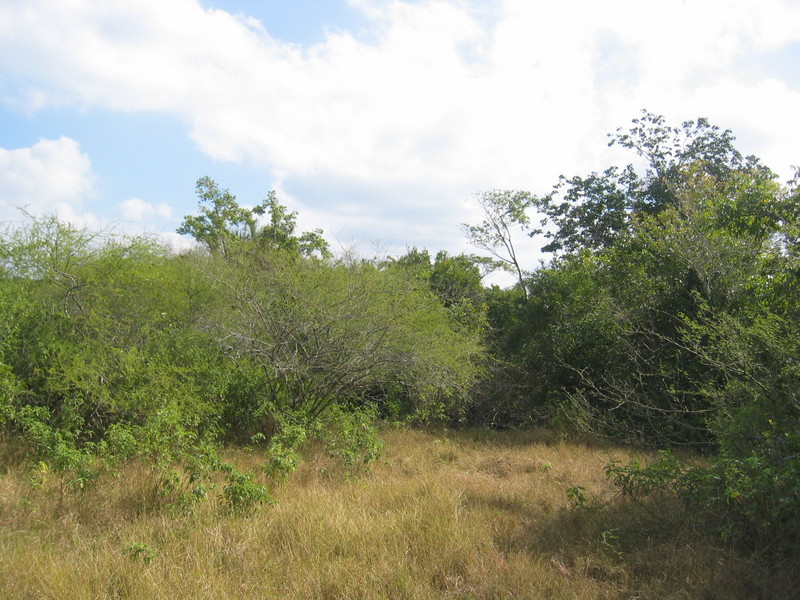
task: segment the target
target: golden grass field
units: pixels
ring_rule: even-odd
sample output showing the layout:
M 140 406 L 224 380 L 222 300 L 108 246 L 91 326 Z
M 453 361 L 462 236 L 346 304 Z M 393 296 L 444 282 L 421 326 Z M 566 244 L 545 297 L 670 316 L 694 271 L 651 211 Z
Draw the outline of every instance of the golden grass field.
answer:
M 480 431 L 384 430 L 385 454 L 369 473 L 348 475 L 323 455 L 312 453 L 295 474 L 271 485 L 278 503 L 246 516 L 225 515 L 212 500 L 198 505 L 191 514 L 175 514 L 152 503 L 154 484 L 145 466 L 127 466 L 119 477 L 108 475 L 87 493 L 64 492 L 52 477 L 36 489 L 9 446 L 0 473 L 0 599 L 262 599 L 266 598 L 331 599 L 667 599 L 796 598 L 790 568 L 720 548 L 715 538 L 700 533 L 680 511 L 657 505 L 641 507 L 609 501 L 615 492 L 602 475 L 608 459 L 648 461 L 654 456 L 599 444 L 581 443 L 545 430 L 504 433 Z M 226 457 L 243 468 L 258 468 L 257 452 L 230 450 Z M 590 497 L 584 508 L 574 508 L 565 495 L 566 488 L 583 485 Z

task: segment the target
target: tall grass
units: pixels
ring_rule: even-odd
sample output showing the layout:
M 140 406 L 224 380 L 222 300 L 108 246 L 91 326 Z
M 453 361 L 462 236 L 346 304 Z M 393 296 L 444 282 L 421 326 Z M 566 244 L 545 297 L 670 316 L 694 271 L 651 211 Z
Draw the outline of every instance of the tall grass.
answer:
M 9 444 L 0 478 L 0 599 L 192 598 L 429 599 L 773 598 L 792 597 L 791 574 L 775 577 L 775 565 L 720 549 L 715 538 L 698 533 L 686 517 L 674 519 L 667 508 L 604 504 L 615 492 L 604 479 L 602 467 L 609 458 L 645 462 L 653 457 L 627 450 L 566 440 L 546 431 L 508 433 L 386 430 L 386 453 L 370 473 L 350 474 L 321 454 L 312 454 L 293 477 L 272 484 L 277 503 L 251 515 L 232 515 L 210 501 L 182 514 L 162 508 L 154 479 L 144 465 L 130 465 L 119 477 L 108 473 L 91 491 L 65 493 L 53 476 L 38 474 L 35 487 Z M 258 467 L 258 453 L 232 449 L 227 457 L 244 469 Z M 574 507 L 564 491 L 580 484 L 588 498 L 583 507 Z M 664 518 L 654 517 L 653 510 L 663 510 Z

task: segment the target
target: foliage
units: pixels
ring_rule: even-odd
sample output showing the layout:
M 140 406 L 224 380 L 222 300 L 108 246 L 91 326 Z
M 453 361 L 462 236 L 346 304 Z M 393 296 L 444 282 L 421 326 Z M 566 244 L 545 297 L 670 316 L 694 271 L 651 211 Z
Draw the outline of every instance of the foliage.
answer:
M 489 252 L 496 259 L 495 266 L 513 273 L 517 276 L 520 287 L 527 298 L 524 282 L 524 274 L 518 259 L 513 235 L 514 229 L 529 229 L 530 220 L 526 212 L 537 200 L 526 191 L 494 190 L 479 194 L 475 198 L 475 203 L 482 210 L 483 220 L 477 225 L 462 224 L 462 228 L 468 239 L 475 246 Z
M 645 113 L 627 133 L 617 132 L 611 142 L 635 151 L 644 164 L 643 172 L 633 165 L 562 181 L 551 196 L 535 199 L 551 241 L 545 248 L 558 256 L 527 279 L 531 299 L 508 317 L 498 348 L 537 403 L 582 429 L 660 448 L 691 444 L 713 455 L 708 467 L 688 469 L 667 455 L 653 465 L 610 465 L 607 472 L 626 497 L 645 502 L 652 493 L 671 495 L 689 504 L 728 539 L 763 550 L 796 553 L 798 549 L 798 425 L 800 421 L 796 359 L 799 334 L 796 237 L 798 222 L 796 185 L 778 186 L 772 173 L 755 158 L 742 156 L 733 146 L 733 136 L 701 119 L 672 128 L 661 117 Z
M 123 554 L 127 556 L 132 560 L 141 559 L 146 564 L 151 564 L 157 556 L 157 552 L 147 544 L 142 542 L 133 542 L 123 550 Z
M 313 421 L 335 404 L 368 398 L 380 390 L 402 393 L 411 399 L 412 409 L 427 410 L 465 394 L 476 372 L 473 357 L 479 350 L 476 334 L 459 326 L 444 306 L 424 287 L 400 270 L 384 269 L 366 261 L 326 263 L 282 254 L 263 254 L 256 251 L 223 261 L 209 262 L 205 267 L 224 301 L 210 324 L 226 353 L 237 364 L 247 360 L 263 373 L 264 391 L 278 411 L 301 412 Z
M 187 512 L 213 492 L 220 472 L 228 469 L 218 452 L 222 442 L 248 440 L 266 443 L 266 470 L 273 475 L 290 473 L 297 466 L 305 442 L 319 439 L 348 469 L 374 461 L 381 451 L 373 421 L 382 400 L 408 414 L 434 418 L 459 413 L 479 370 L 480 273 L 469 258 L 437 255 L 432 285 L 388 264 L 345 258 L 334 260 L 320 232 L 296 233 L 296 214 L 277 202 L 274 192 L 252 210 L 238 205 L 234 196 L 207 177 L 198 181 L 200 215 L 186 217 L 179 231 L 193 236 L 203 248 L 177 255 L 149 238 L 121 236 L 74 227 L 53 217 L 33 218 L 0 236 L 0 306 L 5 318 L 0 325 L 0 428 L 23 444 L 37 482 L 58 476 L 63 490 L 84 490 L 106 471 L 117 471 L 132 461 L 150 465 L 143 495 L 154 505 Z M 233 511 L 260 502 L 266 492 L 247 475 L 227 470 L 229 482 L 216 490 Z
M 686 470 L 671 451 L 660 451 L 658 460 L 644 466 L 640 465 L 635 459 L 624 466 L 613 460 L 606 464 L 604 470 L 607 477 L 624 497 L 639 503 L 645 502 L 651 495 L 657 492 L 661 493 L 665 491 L 679 492 Z
M 250 513 L 263 504 L 274 504 L 275 501 L 270 494 L 267 486 L 254 483 L 254 473 L 242 473 L 234 468 L 230 468 L 227 476 L 228 482 L 224 487 L 225 508 L 229 513 L 238 514 L 246 514 Z
M 368 407 L 346 410 L 338 405 L 333 413 L 326 415 L 326 422 L 318 424 L 315 435 L 324 442 L 325 451 L 328 455 L 341 461 L 346 469 L 353 470 L 360 468 L 366 468 L 381 456 L 383 449 L 383 445 L 378 436 L 378 431 L 375 425 L 376 415 L 374 410 Z
M 566 490 L 566 497 L 571 504 L 576 507 L 585 507 L 588 499 L 586 492 L 586 488 L 583 486 L 572 486 Z
M 288 211 L 286 207 L 280 204 L 274 191 L 270 191 L 266 199 L 251 209 L 242 208 L 228 189 L 219 189 L 218 184 L 209 177 L 203 177 L 197 181 L 196 191 L 199 198 L 200 216 L 186 216 L 176 232 L 191 236 L 211 252 L 225 256 L 235 252 L 243 242 L 252 242 L 264 250 L 283 250 L 307 256 L 318 255 L 324 257 L 330 257 L 330 250 L 320 230 L 295 235 L 297 213 Z M 268 223 L 261 225 L 258 218 L 269 214 Z
M 769 171 L 752 157 L 744 158 L 732 147 L 733 136 L 701 119 L 675 128 L 665 124 L 663 118 L 645 112 L 628 133 L 617 132 L 611 142 L 635 150 L 648 165 L 641 175 L 630 165 L 623 174 L 614 169 L 570 182 L 561 204 L 552 196 L 537 201 L 549 223 L 552 239 L 549 249 L 564 252 L 526 281 L 532 297 L 504 334 L 506 359 L 525 373 L 531 393 L 579 426 L 650 444 L 714 444 L 716 435 L 706 422 L 719 409 L 700 384 L 717 378 L 714 366 L 687 347 L 685 324 L 696 318 L 702 305 L 720 313 L 756 309 L 751 298 L 756 285 L 763 296 L 781 276 L 780 242 L 797 212 Z
M 452 256 L 446 251 L 440 250 L 433 259 L 427 250 L 412 248 L 400 258 L 390 259 L 388 267 L 400 267 L 428 285 L 458 323 L 479 332 L 485 327 L 486 309 L 485 297 L 486 291 L 482 284 L 485 270 L 491 268 L 490 259 L 471 255 L 461 254 Z
M 670 449 L 689 444 L 709 454 L 705 466 L 688 468 L 667 452 L 651 465 L 610 463 L 605 472 L 624 497 L 646 508 L 659 494 L 689 506 L 729 541 L 778 554 L 796 555 L 800 548 L 800 406 L 798 402 L 800 337 L 800 224 L 798 176 L 785 187 L 756 159 L 737 152 L 732 134 L 700 119 L 673 128 L 661 117 L 645 112 L 626 133 L 618 130 L 610 141 L 637 154 L 638 164 L 565 179 L 545 198 L 521 191 L 490 191 L 477 196 L 484 220 L 463 228 L 472 242 L 495 256 L 495 260 L 411 248 L 405 256 L 384 261 L 332 256 L 320 231 L 297 233 L 296 213 L 279 203 L 273 191 L 253 209 L 240 206 L 232 194 L 207 177 L 198 181 L 199 215 L 187 216 L 178 230 L 199 242 L 197 250 L 177 255 L 149 238 L 121 236 L 74 227 L 51 217 L 35 218 L 0 235 L 0 428 L 25 450 L 33 485 L 58 484 L 62 502 L 69 491 L 86 491 L 106 473 L 145 464 L 151 504 L 186 513 L 215 493 L 227 512 L 248 513 L 271 498 L 265 485 L 219 458 L 223 442 L 263 444 L 263 473 L 274 478 L 292 473 L 313 443 L 351 472 L 372 468 L 382 449 L 375 420 L 443 421 L 509 427 L 552 420 L 633 443 Z M 517 231 L 535 232 L 528 213 L 538 207 L 553 259 L 533 273 L 523 273 L 514 238 Z M 511 289 L 483 288 L 482 274 L 499 263 L 516 274 L 520 284 Z M 587 488 L 573 485 L 567 497 L 578 506 L 587 503 Z
M 176 259 L 150 240 L 89 233 L 45 216 L 7 233 L 1 244 L 5 276 L 0 282 L 1 296 L 8 301 L 7 322 L 0 345 L 4 376 L 3 421 L 6 429 L 16 434 L 30 449 L 31 461 L 58 475 L 67 487 L 83 489 L 108 465 L 144 455 L 146 446 L 169 462 L 181 461 L 194 446 L 196 439 L 175 446 L 172 440 L 190 420 L 189 428 L 196 437 L 213 430 L 215 418 L 212 407 L 201 399 L 202 383 L 193 377 L 220 357 L 208 346 L 204 348 L 191 328 L 197 303 L 203 300 L 203 291 Z M 177 415 L 165 429 L 158 426 L 165 414 Z
M 699 318 L 687 324 L 687 343 L 700 359 L 711 367 L 717 375 L 716 380 L 705 382 L 703 389 L 719 409 L 709 423 L 719 443 L 719 454 L 713 466 L 707 472 L 697 473 L 695 495 L 707 508 L 717 513 L 720 531 L 727 538 L 756 547 L 796 553 L 800 551 L 800 438 L 798 427 L 800 413 L 797 392 L 800 382 L 796 359 L 798 352 L 798 327 L 796 321 L 766 311 L 743 318 L 713 314 L 706 309 Z M 775 531 L 782 532 L 776 540 Z
M 697 169 L 717 182 L 727 180 L 732 174 L 745 172 L 758 181 L 770 182 L 775 176 L 754 157 L 743 157 L 733 144 L 734 138 L 730 130 L 722 130 L 703 118 L 684 122 L 680 127 L 669 126 L 662 116 L 643 111 L 641 117 L 634 119 L 632 127 L 625 133 L 620 129 L 611 136 L 610 145 L 617 145 L 635 151 L 644 165 L 643 172 L 631 163 L 626 168 L 610 167 L 601 173 L 596 172 L 584 177 L 563 177 L 550 195 L 535 199 L 535 205 L 544 214 L 543 229 L 551 240 L 542 250 L 550 252 L 575 252 L 581 250 L 598 251 L 611 248 L 629 238 L 637 217 L 657 214 L 675 205 L 678 199 L 680 186 L 687 169 Z
M 271 477 L 281 476 L 285 477 L 295 471 L 302 459 L 299 452 L 309 437 L 308 427 L 302 422 L 302 418 L 284 411 L 276 414 L 279 427 L 277 432 L 270 439 L 266 454 L 268 460 L 264 466 L 265 472 Z

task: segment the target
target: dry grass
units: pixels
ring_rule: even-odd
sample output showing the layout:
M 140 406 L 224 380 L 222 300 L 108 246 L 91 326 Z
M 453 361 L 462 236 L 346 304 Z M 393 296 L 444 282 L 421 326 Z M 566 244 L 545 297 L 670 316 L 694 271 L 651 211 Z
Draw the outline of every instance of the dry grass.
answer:
M 190 516 L 152 509 L 152 482 L 145 467 L 130 467 L 121 478 L 107 478 L 89 493 L 63 495 L 54 480 L 37 489 L 31 488 L 21 466 L 10 457 L 0 474 L 0 597 L 7 599 L 173 598 L 456 599 L 789 598 L 794 592 L 788 579 L 769 579 L 766 565 L 719 549 L 685 523 L 651 519 L 639 508 L 614 504 L 604 508 L 575 509 L 565 498 L 566 487 L 583 485 L 597 504 L 613 494 L 601 471 L 608 458 L 633 459 L 631 451 L 567 441 L 544 430 L 519 433 L 386 431 L 386 453 L 369 475 L 347 477 L 323 457 L 311 457 L 291 479 L 273 485 L 278 504 L 248 517 L 224 516 L 212 502 L 200 505 Z M 246 469 L 257 465 L 258 456 L 233 450 L 228 457 Z

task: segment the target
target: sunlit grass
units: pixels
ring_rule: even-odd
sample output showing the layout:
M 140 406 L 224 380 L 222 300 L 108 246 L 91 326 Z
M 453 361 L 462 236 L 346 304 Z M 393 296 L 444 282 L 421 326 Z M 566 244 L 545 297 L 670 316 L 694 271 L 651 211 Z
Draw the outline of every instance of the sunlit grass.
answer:
M 648 461 L 652 456 L 618 448 L 570 441 L 545 430 L 497 434 L 483 431 L 389 431 L 383 432 L 387 450 L 369 474 L 348 474 L 326 457 L 313 454 L 290 479 L 272 483 L 277 503 L 248 516 L 230 516 L 212 501 L 198 505 L 191 514 L 175 514 L 160 506 L 149 469 L 130 465 L 118 478 L 108 474 L 92 491 L 65 494 L 52 476 L 39 488 L 32 487 L 22 465 L 10 455 L 0 477 L 0 597 L 8 599 L 39 598 L 319 598 L 341 599 L 660 598 L 792 598 L 788 580 L 768 579 L 765 563 L 743 558 L 717 547 L 715 538 L 698 533 L 685 519 L 661 520 L 636 507 L 607 502 L 614 494 L 601 469 L 608 459 Z M 258 468 L 258 453 L 231 449 L 227 456 L 242 468 Z M 578 485 L 586 487 L 587 505 L 576 509 L 567 499 L 565 489 Z

